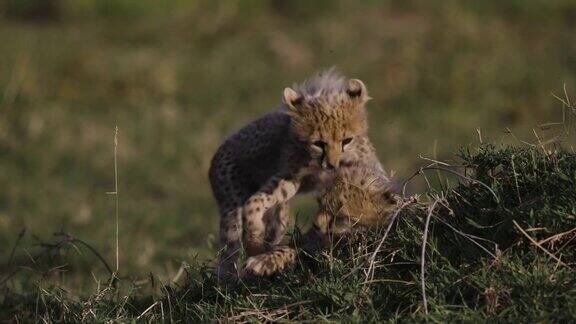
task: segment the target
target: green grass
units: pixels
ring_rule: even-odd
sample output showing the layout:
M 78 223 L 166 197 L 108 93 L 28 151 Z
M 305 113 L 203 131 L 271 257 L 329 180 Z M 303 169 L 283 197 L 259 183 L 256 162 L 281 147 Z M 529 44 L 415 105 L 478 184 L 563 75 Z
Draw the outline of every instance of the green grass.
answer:
M 305 78 L 318 69 L 336 65 L 349 75 L 364 80 L 373 99 L 369 104 L 371 135 L 385 168 L 395 170 L 402 179 L 429 162 L 419 156 L 449 161 L 460 147 L 472 147 L 480 141 L 518 145 L 522 141 L 538 143 L 531 131 L 535 126 L 543 142 L 566 130 L 556 126 L 544 132 L 536 126 L 546 121 L 559 121 L 563 106 L 551 93 L 564 98 L 564 83 L 569 94 L 575 90 L 576 46 L 574 39 L 576 7 L 573 1 L 371 1 L 259 1 L 242 2 L 123 0 L 11 0 L 0 2 L 0 274 L 16 266 L 27 266 L 0 287 L 10 304 L 22 297 L 34 311 L 45 296 L 65 290 L 70 309 L 79 309 L 109 277 L 105 266 L 83 245 L 56 250 L 36 266 L 28 258 L 43 250 L 42 243 L 63 243 L 54 233 L 64 232 L 91 245 L 115 269 L 115 199 L 106 193 L 114 190 L 113 139 L 115 126 L 119 127 L 118 157 L 120 290 L 106 290 L 107 298 L 125 296 L 138 283 L 132 295 L 145 294 L 160 299 L 160 286 L 175 277 L 182 262 L 207 262 L 214 256 L 218 217 L 207 180 L 209 162 L 219 143 L 237 128 L 278 104 L 282 87 Z M 315 208 L 312 199 L 305 197 L 296 199 L 292 211 L 303 227 Z M 407 185 L 411 194 L 428 190 L 423 177 L 417 177 Z M 453 177 L 439 181 L 432 172 L 429 180 L 435 189 L 457 180 Z M 139 295 L 137 305 L 131 316 L 150 304 Z M 38 292 L 39 287 L 46 289 L 33 300 L 20 293 Z M 573 144 L 573 134 L 563 140 L 568 150 Z M 102 311 L 127 312 L 128 306 L 111 310 L 103 306 Z M 151 288 L 151 276 L 158 285 Z
M 203 264 L 189 265 L 186 269 L 188 279 L 181 284 L 146 283 L 157 286 L 155 293 L 142 293 L 137 285 L 121 280 L 121 285 L 132 287 L 130 292 L 121 294 L 116 287 L 104 284 L 94 295 L 74 299 L 64 290 L 44 287 L 44 280 L 39 281 L 37 288 L 24 294 L 7 293 L 1 306 L 5 311 L 17 313 L 20 320 L 37 318 L 68 322 L 142 319 L 147 321 L 170 320 L 186 322 L 209 321 L 216 319 L 243 321 L 283 320 L 390 321 L 483 321 L 487 319 L 508 322 L 568 322 L 576 319 L 576 248 L 576 154 L 562 150 L 546 154 L 537 148 L 495 147 L 489 144 L 460 152 L 461 169 L 468 174 L 460 183 L 443 191 L 431 189 L 427 192 L 428 202 L 411 202 L 401 210 L 381 246 L 387 227 L 376 228 L 344 238 L 323 254 L 311 257 L 301 254 L 296 267 L 274 277 L 245 279 L 237 285 L 228 287 L 218 286 L 212 269 Z M 424 232 L 427 236 L 424 261 L 421 257 Z M 427 298 L 425 305 L 421 285 L 423 281 Z M 293 238 L 298 243 L 299 234 L 295 231 Z M 426 270 L 422 281 L 421 266 Z M 431 224 L 425 232 L 425 222 Z

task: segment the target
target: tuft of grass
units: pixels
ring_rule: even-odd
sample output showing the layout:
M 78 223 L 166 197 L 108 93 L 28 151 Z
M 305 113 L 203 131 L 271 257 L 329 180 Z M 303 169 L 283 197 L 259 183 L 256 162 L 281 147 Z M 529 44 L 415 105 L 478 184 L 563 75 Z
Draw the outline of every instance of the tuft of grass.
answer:
M 274 277 L 245 279 L 235 286 L 218 286 L 213 269 L 202 263 L 186 267 L 187 281 L 180 285 L 167 285 L 151 280 L 157 292 L 140 293 L 137 284 L 121 295 L 118 288 L 107 286 L 88 297 L 76 298 L 58 288 L 44 286 L 41 279 L 35 288 L 21 294 L 6 291 L 0 304 L 4 318 L 17 315 L 19 320 L 76 321 L 134 320 L 211 321 L 324 320 L 347 321 L 484 321 L 488 319 L 507 322 L 525 321 L 570 322 L 576 318 L 576 154 L 563 149 L 544 151 L 537 147 L 501 147 L 485 144 L 475 148 L 463 148 L 458 155 L 462 166 L 458 172 L 464 175 L 457 184 L 440 190 L 431 188 L 417 201 L 406 201 L 390 227 L 377 227 L 340 238 L 328 251 L 312 256 L 301 253 L 296 267 Z M 292 237 L 295 245 L 299 245 L 300 237 L 297 228 Z

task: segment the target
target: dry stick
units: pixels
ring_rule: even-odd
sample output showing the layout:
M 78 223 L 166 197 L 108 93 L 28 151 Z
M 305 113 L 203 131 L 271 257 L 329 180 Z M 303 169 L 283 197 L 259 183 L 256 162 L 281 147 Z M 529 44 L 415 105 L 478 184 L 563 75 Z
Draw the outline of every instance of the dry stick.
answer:
M 428 315 L 428 308 L 425 287 L 425 254 L 428 235 L 429 224 L 433 212 L 440 199 L 438 198 L 429 206 L 424 229 L 423 236 L 422 248 L 421 253 L 421 283 L 422 295 L 424 310 L 426 315 Z
M 576 107 L 574 107 L 571 101 L 567 91 L 566 83 L 564 83 L 563 86 L 564 94 L 568 105 L 567 107 L 569 108 L 568 121 L 569 122 L 565 123 L 566 130 L 566 134 L 570 135 L 570 126 L 572 119 L 572 115 L 576 115 Z
M 557 251 L 557 253 L 559 253 L 575 239 L 576 239 L 576 235 L 573 236 L 564 243 Z
M 273 309 L 256 310 L 248 310 L 237 315 L 232 316 L 227 318 L 227 320 L 235 322 L 247 317 L 256 315 L 264 318 L 272 320 L 271 316 L 284 313 L 291 313 L 293 308 L 299 306 L 305 305 L 311 303 L 318 301 L 314 299 L 315 300 L 306 300 L 297 302 Z M 264 315 L 263 311 L 268 313 Z
M 406 196 L 406 187 L 409 182 L 416 176 L 420 174 L 422 174 L 427 182 L 428 182 L 426 176 L 423 172 L 423 168 L 422 167 L 417 170 L 403 182 L 402 189 L 402 197 L 405 198 Z M 434 162 L 430 164 L 426 167 L 430 167 L 435 165 L 438 164 Z
M 558 100 L 562 102 L 562 122 L 556 124 L 561 124 L 563 127 L 566 135 L 570 135 L 570 126 L 572 119 L 572 115 L 576 114 L 576 108 L 572 104 L 569 96 L 567 92 L 566 84 L 564 83 L 563 87 L 565 99 L 559 97 L 559 96 L 552 92 L 551 95 Z M 566 107 L 568 110 L 568 114 L 566 114 Z M 568 116 L 568 118 L 565 117 Z
M 407 206 L 413 202 L 411 201 L 405 201 L 396 211 L 390 220 L 390 222 L 384 234 L 377 247 L 373 253 L 370 259 L 370 263 L 364 284 L 368 282 L 373 280 L 374 274 L 374 265 L 376 256 L 379 252 L 391 229 L 395 220 L 401 211 L 403 209 Z
M 119 212 L 118 189 L 118 183 L 117 160 L 117 156 L 118 136 L 119 130 L 118 126 L 115 126 L 114 135 L 114 143 L 113 141 L 114 147 L 114 192 L 107 192 L 106 194 L 115 196 L 115 221 L 116 225 L 115 234 L 116 256 L 116 268 L 115 272 L 117 273 L 119 270 Z
M 103 257 L 96 249 L 86 242 L 71 235 L 63 232 L 53 234 L 58 237 L 63 237 L 57 244 L 51 246 L 55 249 L 59 249 L 63 247 L 67 243 L 69 244 L 78 243 L 82 245 L 92 252 L 102 263 L 106 268 L 110 275 L 113 275 L 113 271 L 108 263 Z
M 521 196 L 519 190 L 519 185 L 516 171 L 514 161 L 514 154 L 512 154 L 511 159 L 511 164 L 515 182 L 516 187 L 516 191 L 519 204 L 522 204 Z
M 423 167 L 416 171 L 409 177 L 404 182 L 402 191 L 402 195 L 405 196 L 406 187 L 409 181 L 410 181 L 417 175 L 422 173 L 427 170 L 439 170 L 447 172 L 453 174 L 469 181 L 472 183 L 479 184 L 489 191 L 493 196 L 496 202 L 499 203 L 500 201 L 496 194 L 489 186 L 482 182 L 464 175 L 456 171 L 442 167 L 434 166 L 434 163 L 426 167 Z
M 532 129 L 535 136 L 540 147 L 545 155 L 547 155 L 546 148 L 545 150 L 545 145 L 552 143 L 558 140 L 558 138 L 557 136 L 552 138 L 551 140 L 546 141 L 546 143 L 543 143 L 538 135 L 538 134 L 535 129 Z M 512 156 L 512 160 L 513 158 L 515 156 Z
M 77 238 L 72 238 L 74 243 L 75 242 L 76 242 L 81 244 L 90 250 L 104 265 L 110 274 L 111 275 L 115 274 L 114 273 L 112 269 L 100 253 L 94 248 L 90 245 L 84 241 Z
M 512 136 L 513 139 L 525 145 L 529 146 L 533 148 L 537 147 L 537 145 L 527 142 L 518 138 L 513 132 L 510 128 L 506 127 L 506 133 Z
M 78 243 L 84 246 L 90 250 L 102 263 L 106 268 L 111 275 L 113 275 L 113 271 L 109 265 L 100 253 L 96 249 L 86 242 L 80 239 L 76 238 L 71 235 L 61 232 L 63 233 L 56 233 L 55 235 L 62 238 L 57 242 L 53 244 L 51 243 L 42 243 L 43 251 L 38 253 L 33 256 L 29 255 L 31 261 L 35 264 L 37 259 L 38 259 L 52 251 L 60 249 L 66 244 Z M 22 267 L 18 267 L 10 272 L 9 274 L 0 279 L 0 286 L 4 285 L 9 280 L 21 270 L 24 268 Z
M 439 171 L 437 168 L 436 173 L 436 174 L 439 186 L 440 186 L 441 191 L 447 191 L 448 187 L 448 179 L 444 179 L 446 180 L 446 188 L 444 188 L 444 184 L 443 184 L 441 176 Z M 438 144 L 437 140 L 434 140 L 434 147 L 433 151 L 434 155 L 434 159 L 437 163 L 447 165 L 448 167 L 451 166 L 446 163 L 435 160 L 437 159 L 437 144 Z
M 141 318 L 155 306 L 160 302 L 158 301 L 157 301 L 154 303 L 141 313 L 136 319 L 137 320 L 139 320 Z
M 114 162 L 115 184 L 115 208 L 116 230 L 116 272 L 120 271 L 119 270 L 119 213 L 118 190 L 118 182 L 117 161 L 117 157 L 118 135 L 118 127 L 116 125 L 114 135 Z
M 480 239 L 478 240 L 488 241 L 492 243 L 495 243 L 490 241 L 461 231 L 457 229 L 447 222 L 445 221 L 441 218 L 437 216 L 434 216 L 435 220 L 436 219 L 451 229 L 458 234 L 464 237 L 469 240 L 480 248 L 494 258 L 496 258 L 496 255 L 495 255 L 479 243 L 474 240 L 473 238 Z
M 452 167 L 453 165 L 448 164 L 448 163 L 433 159 L 420 155 L 418 157 L 423 160 L 428 161 L 433 163 L 429 166 L 432 166 L 436 164 L 439 164 L 448 167 Z
M 513 220 L 513 222 L 517 229 L 537 247 L 547 254 L 549 256 L 555 260 L 561 265 L 571 270 L 573 269 L 563 262 L 557 257 L 553 254 L 543 247 L 535 240 L 523 229 L 521 228 L 515 220 Z
M 549 237 L 538 242 L 538 244 L 543 244 L 548 242 L 549 241 L 558 239 L 561 237 L 576 231 L 576 227 L 572 229 L 561 233 L 555 234 Z
M 184 261 L 183 261 L 180 266 L 179 269 L 174 277 L 173 276 L 172 283 L 175 284 L 176 284 L 180 278 L 184 273 L 187 270 L 185 270 L 188 266 L 188 264 Z
M 13 260 L 15 252 L 19 244 L 25 233 L 25 229 L 22 229 L 20 232 L 12 249 L 10 255 L 7 268 L 10 268 L 12 265 Z

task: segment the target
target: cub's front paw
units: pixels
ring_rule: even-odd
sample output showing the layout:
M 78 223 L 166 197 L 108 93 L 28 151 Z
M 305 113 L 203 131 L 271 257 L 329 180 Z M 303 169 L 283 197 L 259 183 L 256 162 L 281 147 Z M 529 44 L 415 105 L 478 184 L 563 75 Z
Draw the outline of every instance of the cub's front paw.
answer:
M 288 266 L 292 265 L 294 263 L 296 254 L 295 250 L 288 247 L 279 247 L 273 251 L 250 257 L 247 260 L 245 268 L 245 273 L 250 275 L 263 276 L 268 276 L 280 272 Z

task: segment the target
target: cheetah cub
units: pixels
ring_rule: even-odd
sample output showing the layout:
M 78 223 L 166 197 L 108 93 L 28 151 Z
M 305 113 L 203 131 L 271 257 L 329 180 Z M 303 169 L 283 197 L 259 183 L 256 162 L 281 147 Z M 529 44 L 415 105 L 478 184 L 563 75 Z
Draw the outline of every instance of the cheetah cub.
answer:
M 348 167 L 339 168 L 333 180 L 328 182 L 318 193 L 319 210 L 315 216 L 313 227 L 305 235 L 302 249 L 309 253 L 313 253 L 329 245 L 333 236 L 340 236 L 351 231 L 386 223 L 397 207 L 397 200 L 393 193 L 390 177 L 382 169 L 360 163 L 355 163 Z M 247 266 L 254 275 L 270 275 L 281 271 L 286 267 L 294 263 L 297 251 L 289 247 L 285 246 L 273 251 L 251 257 L 247 260 Z
M 391 176 L 381 170 L 375 170 L 371 167 L 358 163 L 351 167 L 339 171 L 332 185 L 323 188 L 319 195 L 320 209 L 315 219 L 314 226 L 325 234 L 342 234 L 350 231 L 353 226 L 366 227 L 385 224 L 397 205 L 392 186 Z
M 364 107 L 369 98 L 365 85 L 359 79 L 346 79 L 334 70 L 330 69 L 301 84 L 285 88 L 280 108 L 252 122 L 224 141 L 213 157 L 209 173 L 212 189 L 220 210 L 220 249 L 217 269 L 218 275 L 225 278 L 236 277 L 238 273 L 237 259 L 242 247 L 248 257 L 284 248 L 278 246 L 284 236 L 288 222 L 288 202 L 296 193 L 316 191 L 327 181 L 332 178 L 336 169 L 349 166 L 358 160 L 377 169 L 382 169 L 367 135 L 367 119 Z

